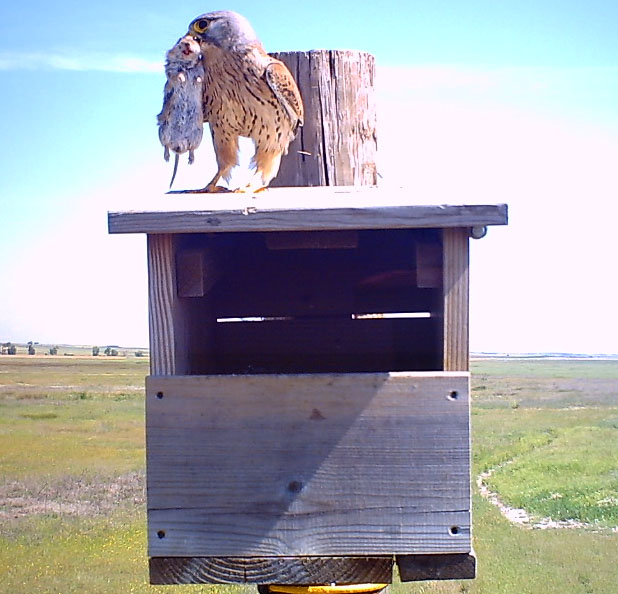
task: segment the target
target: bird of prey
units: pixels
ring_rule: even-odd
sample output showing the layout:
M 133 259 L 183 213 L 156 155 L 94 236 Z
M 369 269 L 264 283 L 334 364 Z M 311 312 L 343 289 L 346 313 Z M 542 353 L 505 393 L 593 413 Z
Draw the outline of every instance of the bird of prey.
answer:
M 229 181 L 231 170 L 238 164 L 239 136 L 247 137 L 253 140 L 256 150 L 251 162 L 256 171 L 257 181 L 239 191 L 258 191 L 266 188 L 278 172 L 282 155 L 286 152 L 298 129 L 303 123 L 303 106 L 300 93 L 292 75 L 283 63 L 267 54 L 247 19 L 241 15 L 230 11 L 216 11 L 201 15 L 190 22 L 188 34 L 199 42 L 204 63 L 203 104 L 204 118 L 210 125 L 218 168 L 217 173 L 201 192 L 228 191 L 217 184 L 222 180 Z

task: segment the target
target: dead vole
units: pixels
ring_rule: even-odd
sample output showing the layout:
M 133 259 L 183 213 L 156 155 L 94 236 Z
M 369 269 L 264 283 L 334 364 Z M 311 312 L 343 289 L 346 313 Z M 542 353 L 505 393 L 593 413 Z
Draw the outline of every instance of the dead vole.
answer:
M 157 117 L 160 141 L 165 148 L 164 153 L 165 161 L 169 160 L 170 150 L 176 154 L 170 189 L 174 181 L 177 171 L 179 155 L 189 151 L 189 165 L 194 161 L 194 151 L 201 143 L 203 132 L 203 123 L 202 92 L 204 77 L 204 68 L 199 43 L 188 35 L 179 40 L 166 54 L 165 72 L 167 79 L 164 90 L 164 99 L 162 111 Z

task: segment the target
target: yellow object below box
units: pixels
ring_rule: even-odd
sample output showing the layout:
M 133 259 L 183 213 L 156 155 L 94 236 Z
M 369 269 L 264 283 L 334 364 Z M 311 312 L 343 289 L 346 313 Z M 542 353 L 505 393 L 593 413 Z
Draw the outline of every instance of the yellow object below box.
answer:
M 384 589 L 389 584 L 378 584 L 367 583 L 363 584 L 333 585 L 298 586 L 274 585 L 269 585 L 270 592 L 280 594 L 365 594 L 376 593 Z

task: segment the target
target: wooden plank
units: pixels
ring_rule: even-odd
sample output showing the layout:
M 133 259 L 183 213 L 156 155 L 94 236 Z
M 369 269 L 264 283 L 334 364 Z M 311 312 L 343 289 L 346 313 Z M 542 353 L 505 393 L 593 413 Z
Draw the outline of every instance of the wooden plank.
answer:
M 281 557 L 273 558 L 233 557 L 154 557 L 150 559 L 150 583 L 156 585 L 212 583 L 288 584 L 301 585 L 340 583 L 390 583 L 392 579 L 393 559 L 391 555 L 384 557 Z
M 185 373 L 187 369 L 187 335 L 185 329 L 187 316 L 185 306 L 178 298 L 176 288 L 176 274 L 174 240 L 172 235 L 149 235 L 147 243 L 148 265 L 150 364 L 151 375 L 169 375 Z
M 183 556 L 198 557 L 360 556 L 470 552 L 470 529 L 468 373 L 384 373 L 380 374 L 347 374 L 155 377 L 147 378 L 147 459 L 149 555 L 155 557 Z
M 348 318 L 304 318 L 258 322 L 243 322 L 218 323 L 214 328 L 213 340 L 215 344 L 214 368 L 207 368 L 208 373 L 305 373 L 383 371 L 438 370 L 442 368 L 439 356 L 439 320 L 425 318 L 415 319 L 354 319 Z
M 436 242 L 434 243 L 418 243 L 416 246 L 416 266 L 417 288 L 442 288 L 443 278 L 443 257 L 442 246 Z
M 433 555 L 397 555 L 396 560 L 399 570 L 401 581 L 405 582 L 410 581 L 475 579 L 476 575 L 476 558 L 473 552 L 468 553 Z
M 253 231 L 292 231 L 405 228 L 433 228 L 507 224 L 507 205 L 412 204 L 414 194 L 400 190 L 372 188 L 319 188 L 274 188 L 256 197 L 239 194 L 228 195 L 224 198 L 200 195 L 162 200 L 152 197 L 150 210 L 108 213 L 109 233 L 180 233 L 203 232 L 211 233 Z
M 177 252 L 176 257 L 177 285 L 177 293 L 179 297 L 200 297 L 206 294 L 204 275 L 204 255 L 202 250 L 182 250 Z
M 444 369 L 448 371 L 467 371 L 469 367 L 469 228 L 456 228 L 443 230 L 444 313 Z
M 179 297 L 202 297 L 209 291 L 219 278 L 221 271 L 217 264 L 215 255 L 213 249 L 204 248 L 200 249 L 177 249 L 176 258 L 177 292 Z

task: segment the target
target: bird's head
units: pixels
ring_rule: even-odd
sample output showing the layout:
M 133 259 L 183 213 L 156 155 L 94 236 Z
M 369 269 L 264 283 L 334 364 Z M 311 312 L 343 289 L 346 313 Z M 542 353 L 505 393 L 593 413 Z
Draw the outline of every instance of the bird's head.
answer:
M 229 50 L 241 49 L 245 46 L 258 41 L 255 32 L 247 19 L 240 14 L 230 11 L 216 11 L 214 12 L 206 13 L 194 19 L 189 26 L 188 34 L 196 38 L 200 43 L 213 45 L 222 49 Z

